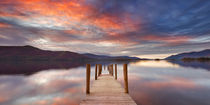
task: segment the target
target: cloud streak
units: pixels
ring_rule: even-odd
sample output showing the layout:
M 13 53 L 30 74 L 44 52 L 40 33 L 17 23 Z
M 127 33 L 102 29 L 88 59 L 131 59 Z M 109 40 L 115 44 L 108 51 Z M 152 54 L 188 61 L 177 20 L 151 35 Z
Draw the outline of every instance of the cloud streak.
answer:
M 183 52 L 183 50 L 178 48 L 179 46 L 188 47 L 188 45 L 199 45 L 206 48 L 207 47 L 201 44 L 210 42 L 208 37 L 210 33 L 209 29 L 210 23 L 210 15 L 208 15 L 210 2 L 206 0 L 203 2 L 196 0 L 191 1 L 187 0 L 178 1 L 156 0 L 145 1 L 143 0 L 124 0 L 120 1 L 116 0 L 109 1 L 103 0 L 98 1 L 96 0 L 16 0 L 16 3 L 12 0 L 2 0 L 0 3 L 0 45 L 23 45 L 28 44 L 45 49 L 58 50 L 69 50 L 82 53 L 87 52 L 99 54 L 122 55 L 127 55 L 138 56 L 144 53 L 154 54 L 153 55 L 163 53 L 154 49 L 160 48 L 167 53 L 176 53 Z M 200 50 L 200 46 L 189 50 L 187 51 Z M 132 51 L 128 51 L 127 49 L 136 49 Z M 173 51 L 168 51 L 171 49 L 178 49 Z M 201 37 L 206 40 L 200 40 Z M 142 49 L 138 49 L 140 45 Z M 123 52 L 130 52 L 128 53 L 121 53 Z M 89 46 L 91 48 L 85 48 Z M 114 48 L 117 49 L 113 51 Z

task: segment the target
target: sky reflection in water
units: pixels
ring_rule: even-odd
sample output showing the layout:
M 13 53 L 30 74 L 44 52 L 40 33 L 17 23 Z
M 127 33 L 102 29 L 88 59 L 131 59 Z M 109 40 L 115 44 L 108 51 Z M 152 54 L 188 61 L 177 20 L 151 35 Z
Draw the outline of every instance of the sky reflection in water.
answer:
M 202 69 L 197 69 L 182 67 L 178 65 L 174 64 L 164 61 L 146 61 L 144 62 L 139 62 L 130 64 L 129 69 L 130 69 L 129 74 L 129 88 L 131 96 L 133 97 L 138 104 L 147 105 L 210 105 L 210 72 Z
M 130 63 L 128 68 L 129 70 L 129 90 L 130 94 L 135 101 L 139 104 L 146 105 L 210 105 L 210 71 L 202 69 L 197 68 L 185 67 L 165 61 L 139 61 L 141 62 Z M 20 75 L 0 75 L 0 104 L 3 105 L 78 105 L 81 99 L 85 98 L 85 67 L 76 67 L 78 68 L 64 69 L 52 69 L 45 71 L 41 71 L 34 74 L 28 76 Z M 123 86 L 122 65 L 118 65 L 118 72 L 119 80 Z M 94 78 L 94 67 L 93 65 L 91 73 L 92 81 Z
M 0 76 L 0 89 L 1 93 L 0 98 L 0 102 L 2 102 L 2 104 L 11 105 L 73 105 L 78 104 L 79 101 L 83 94 L 82 92 L 83 92 L 85 81 L 85 73 L 83 68 L 79 67 L 71 70 L 54 70 L 42 71 L 32 75 L 28 76 L 23 76 L 19 75 L 15 76 Z

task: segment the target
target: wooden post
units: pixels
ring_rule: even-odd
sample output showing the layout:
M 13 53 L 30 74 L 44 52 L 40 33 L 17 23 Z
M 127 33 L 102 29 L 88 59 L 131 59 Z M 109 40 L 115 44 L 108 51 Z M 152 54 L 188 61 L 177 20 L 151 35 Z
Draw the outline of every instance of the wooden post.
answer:
M 99 64 L 99 77 L 101 75 L 102 71 L 102 64 Z
M 117 81 L 117 64 L 115 64 L 115 78 Z
M 90 92 L 90 64 L 86 64 L 86 94 L 89 94 Z
M 109 66 L 108 64 L 107 69 L 110 75 Z
M 98 70 L 98 76 L 100 76 L 100 66 L 99 68 L 100 64 L 97 64 Z
M 123 65 L 124 79 L 124 83 L 125 89 L 125 93 L 129 93 L 128 88 L 128 79 L 127 68 L 127 64 L 125 64 Z
M 101 75 L 101 71 L 100 64 L 99 65 L 99 77 Z
M 111 71 L 113 77 L 113 63 L 111 66 Z
M 110 76 L 111 74 L 110 69 L 110 65 L 108 65 L 108 69 Z
M 97 64 L 95 64 L 95 80 L 97 80 L 97 70 L 98 72 L 97 68 Z

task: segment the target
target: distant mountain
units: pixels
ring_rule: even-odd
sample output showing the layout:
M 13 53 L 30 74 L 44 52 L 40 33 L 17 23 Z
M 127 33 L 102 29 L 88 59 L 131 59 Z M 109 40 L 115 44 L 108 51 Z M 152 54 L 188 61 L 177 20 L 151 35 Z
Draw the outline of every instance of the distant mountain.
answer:
M 88 53 L 84 53 L 86 54 L 82 54 L 90 58 L 97 59 L 110 60 L 108 59 L 121 60 L 140 60 L 140 58 L 136 57 L 122 56 L 113 56 L 101 55 L 97 55 Z
M 35 61 L 33 60 L 43 61 L 50 60 L 54 60 L 58 61 L 58 60 L 62 61 L 64 60 L 77 61 L 94 60 L 103 60 L 101 59 L 108 60 L 135 60 L 140 59 L 136 57 L 122 56 L 115 56 L 97 55 L 88 53 L 84 54 L 74 53 L 76 52 L 64 51 L 54 51 L 42 50 L 38 48 L 32 46 L 26 45 L 28 46 L 0 46 L 0 58 L 1 62 L 3 60 L 12 61 L 17 60 L 21 60 L 25 61 L 26 60 L 30 60 Z
M 67 69 L 67 70 L 73 68 L 83 66 L 87 63 L 85 62 L 80 62 L 58 61 L 14 61 L 16 62 L 10 61 L 0 61 L 0 75 L 10 75 L 19 74 L 30 75 L 35 73 L 39 71 L 45 70 L 60 69 L 60 70 Z
M 204 58 L 202 57 L 210 58 L 210 49 L 206 49 L 206 50 L 195 52 L 191 52 L 183 53 L 175 55 L 170 56 L 164 59 L 177 59 L 190 58 Z
M 83 55 L 77 53 L 66 51 L 51 51 L 43 50 L 36 48 L 32 46 L 0 46 L 0 60 L 37 60 L 41 61 L 46 60 L 80 60 L 89 59 L 89 58 Z

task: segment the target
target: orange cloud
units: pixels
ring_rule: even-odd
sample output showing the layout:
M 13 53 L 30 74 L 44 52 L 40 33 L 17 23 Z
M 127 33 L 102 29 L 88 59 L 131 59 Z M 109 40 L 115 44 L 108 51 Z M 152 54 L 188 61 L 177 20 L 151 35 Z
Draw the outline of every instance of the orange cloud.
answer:
M 173 44 L 180 44 L 186 42 L 191 39 L 191 37 L 185 36 L 159 36 L 151 35 L 147 35 L 143 37 L 141 37 L 141 40 L 152 41 L 159 41 L 168 43 Z
M 1 23 L 0 24 L 0 28 L 6 28 L 11 27 L 9 24 Z
M 126 14 L 125 19 L 120 19 L 119 17 L 109 14 L 104 14 L 99 12 L 98 8 L 95 8 L 89 5 L 85 4 L 85 0 L 65 0 L 61 1 L 43 0 L 16 0 L 17 4 L 13 6 L 15 7 L 17 11 L 13 11 L 17 13 L 19 11 L 22 13 L 30 14 L 31 16 L 25 19 L 30 21 L 31 18 L 46 17 L 48 17 L 56 21 L 56 23 L 60 23 L 64 25 L 74 25 L 76 26 L 74 27 L 79 27 L 81 25 L 76 25 L 77 24 L 95 26 L 106 31 L 110 29 L 119 30 L 124 31 L 125 27 L 130 24 L 124 21 L 130 21 L 128 13 Z M 12 4 L 13 2 L 12 0 L 8 0 L 5 4 Z M 0 14 L 5 16 L 12 15 L 12 14 L 7 13 L 4 14 Z M 17 14 L 13 16 L 13 17 L 17 16 L 18 18 L 19 14 Z
M 49 103 L 49 101 L 45 100 L 39 100 L 41 101 L 37 101 L 36 104 L 39 105 L 48 105 Z
M 6 100 L 10 99 L 4 96 L 1 96 L 0 99 L 0 103 L 3 102 L 8 101 Z
M 6 16 L 16 18 L 21 21 L 21 24 L 25 22 L 30 25 L 41 26 L 51 27 L 49 26 L 59 27 L 63 30 L 61 33 L 57 32 L 58 33 L 48 30 L 40 34 L 41 37 L 49 40 L 53 42 L 58 42 L 79 41 L 71 37 L 83 36 L 81 37 L 86 39 L 87 41 L 96 42 L 101 41 L 125 45 L 129 43 L 130 44 L 136 43 L 134 42 L 126 36 L 122 36 L 123 33 L 129 31 L 134 31 L 140 28 L 136 24 L 138 23 L 131 19 L 131 15 L 128 13 L 123 13 L 121 17 L 117 16 L 116 14 L 102 13 L 99 10 L 99 9 L 85 3 L 85 0 L 62 0 L 58 1 L 48 0 L 16 0 L 16 3 L 12 0 L 8 0 L 3 4 L 16 4 L 12 7 L 15 9 L 14 13 L 4 12 L 4 14 L 0 12 L 0 16 Z M 98 33 L 104 35 L 97 35 L 101 37 L 91 39 L 92 35 L 94 38 Z M 63 31 L 65 35 L 61 35 Z M 0 8 L 6 8 L 6 6 Z M 19 15 L 24 14 L 26 15 Z
M 123 26 L 115 21 L 113 20 L 117 20 L 117 17 L 109 15 L 103 14 L 105 15 L 101 15 L 103 16 L 97 18 L 94 22 L 95 25 L 102 28 L 103 29 L 122 29 Z

